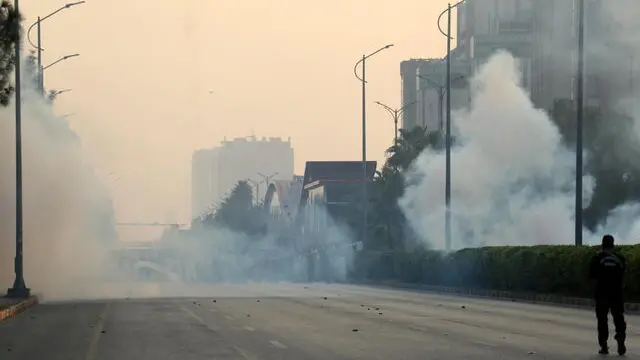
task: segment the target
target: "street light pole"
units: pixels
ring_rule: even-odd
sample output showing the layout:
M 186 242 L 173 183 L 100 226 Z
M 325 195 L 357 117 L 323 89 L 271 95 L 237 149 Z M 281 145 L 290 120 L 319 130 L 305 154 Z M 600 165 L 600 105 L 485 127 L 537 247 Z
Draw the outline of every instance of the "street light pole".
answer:
M 278 175 L 278 172 L 276 172 L 268 176 L 258 172 L 257 174 L 262 178 L 264 183 L 266 184 L 266 188 L 268 189 L 271 181 L 274 177 Z
M 79 2 L 68 3 L 54 11 L 42 18 L 39 15 L 37 21 L 32 24 L 29 28 L 27 32 L 27 39 L 31 45 L 33 47 L 37 49 L 38 78 L 38 82 L 39 88 L 42 94 L 44 91 L 44 84 L 42 76 L 42 51 L 44 50 L 41 46 L 41 22 L 47 19 L 64 10 L 72 7 L 78 5 L 83 4 L 87 1 L 77 1 Z M 32 42 L 30 37 L 30 33 L 34 26 L 37 26 L 37 46 Z
M 467 0 L 463 0 L 452 6 L 449 2 L 447 9 L 442 12 L 438 19 L 438 28 L 441 33 L 447 37 L 446 74 L 446 91 L 447 95 L 446 102 L 446 109 L 447 115 L 445 143 L 446 149 L 446 164 L 445 187 L 445 250 L 451 251 L 451 42 L 452 38 L 451 33 L 451 13 L 453 8 L 457 7 Z M 447 15 L 447 31 L 445 34 L 440 25 L 440 21 L 445 12 Z
M 248 179 L 248 182 L 254 185 L 254 186 L 256 190 L 256 205 L 259 205 L 259 197 L 260 181 L 255 181 L 251 179 Z
M 77 57 L 81 55 L 77 53 L 75 54 L 65 55 L 52 63 L 42 68 L 43 71 L 61 62 L 70 58 Z
M 367 184 L 368 180 L 367 173 L 366 148 L 366 66 L 366 60 L 380 52 L 393 46 L 393 44 L 389 44 L 367 55 L 363 55 L 361 59 L 355 65 L 353 70 L 356 78 L 361 81 L 362 89 L 362 165 L 362 175 L 363 189 L 362 187 L 363 195 L 362 202 L 363 212 L 362 235 L 362 241 L 365 245 L 367 238 L 368 216 L 368 205 Z M 358 76 L 357 69 L 360 64 L 362 64 L 362 77 Z
M 391 114 L 393 118 L 394 124 L 394 143 L 397 144 L 398 140 L 398 123 L 400 115 L 409 107 L 417 103 L 417 101 L 414 101 L 406 104 L 402 107 L 399 109 L 395 109 L 385 104 L 378 101 L 374 102 L 381 106 Z
M 438 95 L 438 101 L 439 99 L 438 107 L 438 111 L 439 129 L 441 132 L 444 128 L 443 110 L 444 108 L 443 104 L 444 102 L 444 97 L 446 93 L 446 85 L 444 86 L 432 80 L 427 77 L 420 75 L 416 76 L 421 79 L 426 81 L 431 87 L 435 89 Z M 465 77 L 461 75 L 451 80 L 463 79 Z
M 7 296 L 14 298 L 26 298 L 30 296 L 30 290 L 26 285 L 24 278 L 23 249 L 23 209 L 22 186 L 22 147 L 21 124 L 21 56 L 21 40 L 20 35 L 18 35 L 15 45 L 15 127 L 16 175 L 16 215 L 15 232 L 16 252 L 14 262 L 14 267 L 15 277 L 13 285 L 8 291 Z M 20 22 L 17 18 L 12 25 L 16 27 L 16 34 L 20 33 Z M 19 15 L 19 0 L 14 0 L 14 11 Z
M 59 95 L 67 92 L 71 92 L 73 90 L 71 89 L 62 89 L 64 90 L 60 90 L 52 92 L 51 95 L 53 97 L 55 97 Z
M 53 66 L 61 62 L 70 58 L 76 57 L 81 55 L 76 53 L 77 54 L 66 55 L 60 58 L 47 66 L 41 67 L 40 74 L 40 81 L 42 85 L 41 87 L 41 91 L 44 92 L 44 71 Z
M 38 16 L 37 23 L 37 41 L 38 45 L 37 54 L 37 66 L 38 82 L 38 86 L 41 93 L 41 95 L 44 91 L 44 87 L 42 73 L 42 59 L 41 36 L 41 20 L 40 16 Z
M 583 230 L 583 206 L 582 202 L 583 190 L 583 128 L 584 106 L 584 19 L 585 7 L 584 0 L 578 0 L 578 58 L 577 81 L 577 98 L 576 153 L 576 180 L 575 209 L 575 246 L 583 246 L 582 228 Z

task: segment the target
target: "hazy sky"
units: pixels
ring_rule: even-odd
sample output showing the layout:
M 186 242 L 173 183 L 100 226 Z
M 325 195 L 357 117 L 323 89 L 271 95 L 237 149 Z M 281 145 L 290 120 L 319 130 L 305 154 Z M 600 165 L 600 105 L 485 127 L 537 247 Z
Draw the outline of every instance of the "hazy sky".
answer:
M 58 114 L 77 113 L 69 119 L 115 195 L 118 221 L 188 221 L 190 214 L 190 157 L 194 149 L 215 146 L 226 136 L 230 138 L 249 135 L 291 137 L 295 153 L 295 169 L 301 176 L 306 160 L 358 160 L 361 156 L 361 122 L 360 84 L 351 72 L 359 57 L 388 43 L 396 45 L 368 61 L 368 157 L 382 162 L 393 137 L 393 124 L 388 113 L 372 102 L 378 100 L 395 107 L 400 103 L 400 61 L 411 58 L 438 57 L 444 54 L 445 39 L 436 29 L 437 14 L 446 6 L 446 0 L 334 0 L 312 1 L 286 0 L 193 0 L 175 1 L 129 0 L 125 2 L 89 0 L 84 4 L 59 13 L 42 24 L 44 66 L 69 53 L 82 54 L 48 69 L 45 74 L 46 87 L 55 89 L 72 88 L 73 92 L 61 95 L 54 108 Z M 21 0 L 26 25 L 64 5 L 64 0 Z M 128 231 L 123 237 L 134 238 L 136 232 Z

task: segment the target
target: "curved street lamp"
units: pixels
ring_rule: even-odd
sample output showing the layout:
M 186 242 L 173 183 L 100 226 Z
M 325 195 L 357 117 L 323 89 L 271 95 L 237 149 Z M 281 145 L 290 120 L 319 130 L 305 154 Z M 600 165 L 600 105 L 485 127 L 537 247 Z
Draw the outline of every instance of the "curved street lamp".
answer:
M 417 75 L 418 78 L 426 81 L 429 86 L 436 90 L 438 97 L 438 118 L 440 131 L 444 130 L 443 107 L 444 97 L 447 92 L 446 85 L 443 85 L 425 76 L 421 75 Z M 459 75 L 452 80 L 464 79 L 466 77 L 463 75 Z M 423 121 L 424 119 L 424 111 L 423 112 Z
M 59 95 L 67 92 L 71 92 L 73 90 L 71 89 L 64 89 L 60 90 L 54 91 L 51 93 L 51 96 L 55 97 Z
M 391 107 L 379 101 L 375 101 L 375 103 L 381 106 L 390 113 L 393 118 L 394 124 L 394 144 L 397 144 L 398 140 L 398 123 L 400 115 L 408 108 L 413 105 L 417 103 L 417 101 L 413 101 L 404 105 L 404 106 L 398 109 L 391 108 Z
M 353 70 L 356 77 L 362 84 L 362 166 L 363 196 L 362 201 L 363 213 L 362 236 L 362 242 L 366 244 L 367 234 L 368 211 L 367 192 L 367 173 L 366 150 L 366 66 L 366 60 L 380 52 L 393 46 L 393 44 L 389 44 L 367 55 L 363 54 L 361 59 L 356 63 Z M 358 76 L 357 69 L 360 64 L 362 64 L 362 77 Z
M 44 50 L 41 46 L 41 23 L 45 20 L 68 8 L 85 3 L 87 1 L 79 1 L 77 2 L 68 3 L 47 15 L 43 17 L 38 17 L 37 21 L 32 24 L 29 28 L 27 32 L 27 39 L 31 46 L 37 49 L 37 63 L 38 71 L 41 75 L 42 69 L 42 54 L 41 54 Z M 30 34 L 32 30 L 37 25 L 37 45 L 33 43 L 31 39 Z M 39 80 L 39 86 L 42 91 L 44 87 L 44 84 L 40 75 Z
M 42 68 L 42 72 L 43 71 L 61 62 L 70 58 L 77 57 L 81 55 L 79 54 L 76 53 L 76 54 L 65 55 L 52 63 Z
M 451 174 L 451 97 L 447 95 L 446 104 L 447 117 L 445 138 L 446 154 L 446 168 L 445 191 L 445 249 L 450 252 L 451 248 Z M 452 9 L 458 7 L 467 0 L 462 0 L 453 5 L 449 4 L 447 8 L 439 15 L 437 24 L 439 30 L 447 39 L 446 72 L 446 93 L 451 95 L 451 41 L 453 38 L 451 35 L 451 15 Z M 446 34 L 441 27 L 441 20 L 446 12 L 448 18 Z

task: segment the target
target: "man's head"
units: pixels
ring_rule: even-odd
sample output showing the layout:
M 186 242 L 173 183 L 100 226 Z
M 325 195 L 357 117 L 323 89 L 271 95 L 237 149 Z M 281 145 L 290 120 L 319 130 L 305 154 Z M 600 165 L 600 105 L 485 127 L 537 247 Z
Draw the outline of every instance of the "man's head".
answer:
M 614 247 L 614 238 L 612 235 L 606 234 L 608 235 L 604 235 L 602 239 L 602 249 L 613 249 Z

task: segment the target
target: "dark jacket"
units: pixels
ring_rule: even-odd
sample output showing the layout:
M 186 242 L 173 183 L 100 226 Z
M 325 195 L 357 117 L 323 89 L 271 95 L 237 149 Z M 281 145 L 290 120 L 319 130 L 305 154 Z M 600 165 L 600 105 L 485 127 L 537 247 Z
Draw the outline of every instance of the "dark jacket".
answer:
M 623 292 L 624 277 L 624 273 L 626 269 L 626 258 L 613 250 L 602 250 L 592 257 L 590 265 L 590 277 L 596 281 L 595 289 L 596 293 L 596 296 L 609 294 L 614 295 Z

